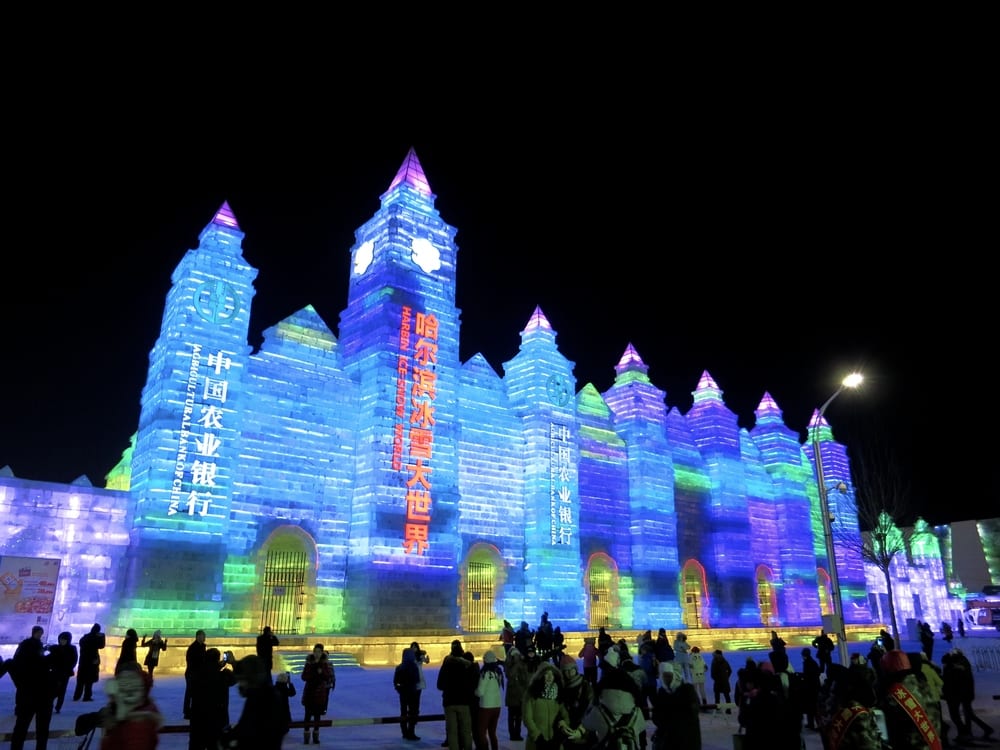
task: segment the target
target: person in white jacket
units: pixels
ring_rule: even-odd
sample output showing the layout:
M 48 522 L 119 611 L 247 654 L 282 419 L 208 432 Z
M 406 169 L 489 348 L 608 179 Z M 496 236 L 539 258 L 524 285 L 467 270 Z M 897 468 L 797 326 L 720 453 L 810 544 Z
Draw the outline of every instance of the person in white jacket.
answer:
M 690 659 L 690 666 L 692 677 L 692 683 L 701 702 L 702 706 L 707 705 L 706 682 L 706 678 L 708 666 L 698 646 L 691 648 Z
M 477 738 L 475 746 L 485 748 L 488 740 L 490 750 L 499 750 L 499 743 L 497 733 L 497 728 L 503 702 L 504 678 L 503 669 L 493 651 L 489 650 L 484 654 L 477 687 L 475 693 L 479 699 L 478 722 L 475 728 Z
M 681 670 L 681 676 L 683 681 L 689 683 L 693 683 L 693 676 L 691 671 L 690 654 L 690 646 L 685 632 L 678 632 L 673 643 L 673 647 L 675 654 L 675 663 Z

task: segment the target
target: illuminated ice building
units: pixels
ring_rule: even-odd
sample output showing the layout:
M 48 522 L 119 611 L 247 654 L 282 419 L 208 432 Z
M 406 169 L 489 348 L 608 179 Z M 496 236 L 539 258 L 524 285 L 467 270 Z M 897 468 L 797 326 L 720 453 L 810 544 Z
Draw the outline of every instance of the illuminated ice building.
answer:
M 832 604 L 811 444 L 784 423 L 776 399 L 762 393 L 753 429 L 740 428 L 710 373 L 701 375 L 688 413 L 669 407 L 636 349 L 626 346 L 607 392 L 578 382 L 542 309 L 527 310 L 519 348 L 498 372 L 482 355 L 459 361 L 460 311 L 456 306 L 457 230 L 443 221 L 417 155 L 410 151 L 351 248 L 349 293 L 336 336 L 310 305 L 266 329 L 258 352 L 247 343 L 256 272 L 241 255 L 244 235 L 229 205 L 224 203 L 174 269 L 141 398 L 141 414 L 133 443 L 102 488 L 0 478 L 4 532 L 0 554 L 61 559 L 54 614 L 79 635 L 95 622 L 147 631 L 255 634 L 266 623 L 279 633 L 379 634 L 450 632 L 497 634 L 503 619 L 535 625 L 543 611 L 566 632 L 608 625 L 615 629 L 819 626 Z M 830 493 L 838 528 L 856 531 L 848 453 L 823 419 L 817 427 L 826 475 L 848 484 L 848 494 Z M 864 565 L 856 552 L 837 550 L 846 623 L 871 623 Z

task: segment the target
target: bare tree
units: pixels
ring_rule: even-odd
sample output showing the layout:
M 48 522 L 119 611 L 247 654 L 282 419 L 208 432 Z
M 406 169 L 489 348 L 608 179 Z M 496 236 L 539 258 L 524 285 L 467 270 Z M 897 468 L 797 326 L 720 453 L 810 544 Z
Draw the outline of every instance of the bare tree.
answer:
M 901 642 L 897 622 L 890 566 L 898 554 L 907 554 L 910 532 L 901 530 L 908 527 L 913 510 L 908 484 L 903 480 L 898 464 L 884 444 L 874 441 L 871 447 L 865 446 L 859 456 L 852 458 L 852 472 L 855 491 L 853 498 L 861 536 L 838 535 L 838 544 L 856 550 L 864 560 L 873 564 L 882 572 L 886 583 L 892 634 L 897 644 Z

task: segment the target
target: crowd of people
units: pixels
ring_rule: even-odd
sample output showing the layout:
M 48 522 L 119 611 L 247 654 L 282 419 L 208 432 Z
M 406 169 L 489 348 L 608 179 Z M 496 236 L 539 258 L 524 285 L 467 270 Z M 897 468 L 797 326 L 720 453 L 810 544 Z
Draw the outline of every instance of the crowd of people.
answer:
M 804 730 L 819 732 L 826 750 L 931 750 L 973 744 L 976 728 L 981 738 L 991 738 L 995 730 L 975 712 L 975 677 L 970 662 L 947 629 L 940 631 L 948 649 L 934 661 L 933 633 L 919 624 L 921 651 L 905 653 L 883 629 L 865 656 L 856 652 L 848 665 L 833 663 L 834 641 L 823 630 L 793 658 L 776 630 L 771 632 L 770 651 L 764 659 L 749 658 L 735 674 L 721 649 L 706 654 L 682 632 L 644 631 L 632 644 L 601 629 L 574 654 L 568 653 L 560 631 L 544 613 L 535 631 L 522 621 L 516 630 L 506 619 L 498 638 L 503 651 L 485 650 L 480 661 L 455 638 L 439 667 L 436 681 L 445 719 L 445 746 L 452 750 L 498 750 L 503 713 L 509 742 L 524 742 L 525 750 L 591 750 L 608 746 L 646 750 L 693 750 L 701 747 L 700 712 L 713 709 L 737 713 L 738 735 L 744 750 L 802 750 Z M 189 750 L 249 747 L 278 750 L 293 723 L 290 699 L 300 694 L 304 744 L 320 744 L 320 731 L 336 681 L 335 669 L 322 643 L 315 644 L 296 680 L 286 671 L 273 676 L 276 636 L 266 627 L 256 641 L 256 653 L 236 661 L 232 652 L 209 647 L 203 630 L 197 631 L 185 654 L 184 718 L 189 721 Z M 72 700 L 92 701 L 106 639 L 98 623 L 74 646 L 70 632 L 59 633 L 56 644 L 44 645 L 44 629 L 36 626 L 7 662 L 0 661 L 0 676 L 9 673 L 16 687 L 12 750 L 23 748 L 30 724 L 35 723 L 36 748 L 46 749 L 52 715 L 62 710 L 71 676 L 77 676 Z M 104 683 L 105 706 L 89 715 L 102 730 L 100 750 L 153 750 L 164 718 L 151 695 L 154 672 L 168 641 L 156 630 L 151 638 L 128 629 L 111 678 Z M 416 740 L 429 657 L 415 640 L 403 651 L 391 678 L 399 699 L 400 730 L 403 740 Z M 229 697 L 234 686 L 245 699 L 239 716 L 232 722 Z
M 273 648 L 279 643 L 268 626 L 257 639 L 257 652 L 237 661 L 232 652 L 207 647 L 205 630 L 198 630 L 185 655 L 186 661 L 183 713 L 189 724 L 189 750 L 217 750 L 221 747 L 279 750 L 292 721 L 289 699 L 298 692 L 287 671 L 273 680 Z M 72 700 L 91 703 L 101 672 L 101 653 L 106 647 L 106 636 L 96 623 L 76 646 L 69 631 L 60 633 L 55 645 L 45 645 L 43 627 L 34 626 L 29 637 L 20 642 L 10 660 L 0 660 L 0 678 L 8 674 L 15 685 L 15 721 L 11 736 L 11 750 L 23 750 L 30 726 L 34 724 L 36 750 L 47 750 L 52 716 L 63 709 L 70 677 L 77 676 Z M 101 728 L 100 750 L 152 750 L 157 747 L 164 716 L 151 696 L 154 672 L 168 643 L 159 630 L 149 637 L 129 628 L 123 638 L 112 676 L 103 683 L 106 700 L 100 709 L 77 716 L 77 733 L 87 734 Z M 308 745 L 311 720 L 313 742 L 319 744 L 319 721 L 327 709 L 329 694 L 335 683 L 334 671 L 322 644 L 316 644 L 302 671 L 304 720 L 307 724 L 305 740 Z M 237 720 L 231 723 L 229 697 L 234 686 L 245 700 Z M 148 649 L 140 664 L 138 648 Z

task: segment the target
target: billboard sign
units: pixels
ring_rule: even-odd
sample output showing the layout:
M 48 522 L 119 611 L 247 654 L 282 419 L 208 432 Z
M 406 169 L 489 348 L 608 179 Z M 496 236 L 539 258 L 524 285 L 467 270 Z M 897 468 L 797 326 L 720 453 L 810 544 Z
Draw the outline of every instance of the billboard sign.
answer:
M 55 642 L 49 631 L 61 561 L 57 559 L 34 558 L 0 555 L 0 644 L 16 644 L 29 637 L 33 626 L 40 624 L 45 630 L 44 642 Z

